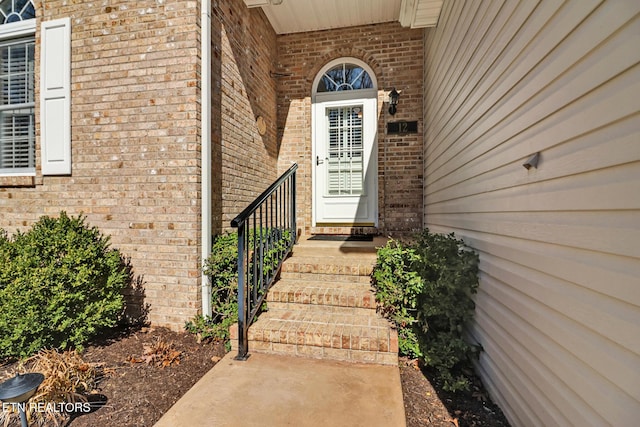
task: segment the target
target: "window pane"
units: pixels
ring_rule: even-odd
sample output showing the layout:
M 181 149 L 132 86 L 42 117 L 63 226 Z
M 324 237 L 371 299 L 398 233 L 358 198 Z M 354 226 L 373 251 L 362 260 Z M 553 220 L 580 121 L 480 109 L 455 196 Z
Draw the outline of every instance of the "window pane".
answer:
M 32 0 L 0 0 L 0 23 L 5 24 L 35 18 L 35 9 Z
M 34 40 L 29 40 L 0 43 L 0 105 L 3 109 L 0 113 L 0 172 L 28 171 L 35 168 L 35 135 L 34 102 Z
M 35 168 L 35 143 L 34 120 L 34 108 L 12 111 L 4 111 L 0 113 L 0 169 L 31 168 Z
M 1 98 L 0 100 L 3 105 L 12 104 L 22 104 L 34 101 L 34 43 L 21 43 L 19 44 L 7 44 L 3 46 L 0 45 L 0 72 Z
M 358 195 L 363 193 L 363 162 L 362 107 L 357 106 L 327 108 L 328 124 L 328 147 L 327 190 L 329 195 Z
M 363 68 L 353 64 L 347 63 L 343 63 L 332 68 L 324 73 L 316 89 L 318 93 L 326 92 L 367 89 L 373 88 L 373 83 L 370 76 Z

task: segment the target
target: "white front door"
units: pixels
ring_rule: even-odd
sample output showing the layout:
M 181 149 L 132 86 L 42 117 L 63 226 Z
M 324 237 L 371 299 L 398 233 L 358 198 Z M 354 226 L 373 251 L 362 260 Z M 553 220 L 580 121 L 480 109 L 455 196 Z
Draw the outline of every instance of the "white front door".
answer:
M 365 98 L 321 102 L 314 104 L 314 220 L 315 226 L 377 226 L 377 103 L 376 98 Z

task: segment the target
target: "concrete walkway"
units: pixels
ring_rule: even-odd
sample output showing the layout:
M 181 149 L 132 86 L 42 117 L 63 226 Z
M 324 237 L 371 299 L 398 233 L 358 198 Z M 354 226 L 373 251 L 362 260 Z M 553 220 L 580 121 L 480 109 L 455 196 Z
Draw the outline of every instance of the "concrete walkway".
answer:
M 154 427 L 179 427 L 184 426 L 213 427 L 278 427 L 282 426 L 383 427 L 402 427 L 406 426 L 402 393 L 398 367 L 311 359 L 254 353 L 244 362 L 232 360 L 236 353 L 230 352 L 196 384 L 156 423 Z

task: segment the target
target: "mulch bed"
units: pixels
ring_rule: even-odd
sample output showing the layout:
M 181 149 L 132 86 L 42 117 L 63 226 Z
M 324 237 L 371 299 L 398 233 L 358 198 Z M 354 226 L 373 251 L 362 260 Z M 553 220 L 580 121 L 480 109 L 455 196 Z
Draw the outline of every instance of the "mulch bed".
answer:
M 107 398 L 106 404 L 94 412 L 77 417 L 67 425 L 73 427 L 96 427 L 153 426 L 169 408 L 195 384 L 225 353 L 223 344 L 198 344 L 194 336 L 185 332 L 177 333 L 164 328 L 145 328 L 110 340 L 100 345 L 90 347 L 82 354 L 86 362 L 106 363 L 106 368 L 113 368 L 112 373 L 101 382 L 99 392 Z M 144 347 L 151 345 L 159 340 L 173 345 L 175 349 L 181 352 L 179 365 L 174 363 L 163 368 L 141 362 L 134 363 L 129 360 L 140 360 L 144 353 Z
M 150 427 L 220 359 L 224 354 L 224 346 L 219 343 L 197 343 L 193 335 L 174 332 L 164 328 L 144 328 L 133 330 L 119 331 L 112 336 L 87 348 L 82 356 L 86 362 L 103 364 L 109 374 L 100 381 L 98 393 L 94 400 L 103 402 L 94 405 L 96 409 L 92 412 L 72 418 L 66 427 Z M 490 426 L 509 427 L 508 423 L 498 408 L 490 402 L 478 381 L 471 392 L 452 394 L 439 389 L 436 382 L 428 379 L 429 373 L 412 361 L 400 358 L 400 369 L 407 423 L 407 427 L 431 426 L 438 427 Z M 143 362 L 145 347 L 158 342 L 170 343 L 180 353 L 179 364 L 174 363 L 163 368 Z M 0 376 L 12 366 L 0 366 Z
M 510 427 L 500 408 L 491 401 L 479 378 L 474 378 L 469 391 L 453 393 L 445 391 L 431 373 L 415 360 L 400 358 L 400 372 L 403 394 L 407 427 L 421 427 L 425 426 L 442 427 Z

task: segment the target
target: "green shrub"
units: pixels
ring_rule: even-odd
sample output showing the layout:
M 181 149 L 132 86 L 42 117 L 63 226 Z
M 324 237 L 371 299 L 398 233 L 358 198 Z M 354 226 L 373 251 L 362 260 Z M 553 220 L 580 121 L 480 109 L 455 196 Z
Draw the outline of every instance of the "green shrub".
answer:
M 227 340 L 229 336 L 229 327 L 237 321 L 238 312 L 237 289 L 237 250 L 238 238 L 237 233 L 228 233 L 216 237 L 212 246 L 212 253 L 204 262 L 203 272 L 210 278 L 212 290 L 211 296 L 212 318 L 206 318 L 200 315 L 185 324 L 185 328 L 188 332 L 196 334 L 199 339 Z
M 122 316 L 124 303 L 122 292 L 128 281 L 128 275 L 119 250 L 109 248 L 109 238 L 102 235 L 97 228 L 88 226 L 82 216 L 73 219 L 62 212 L 59 218 L 43 217 L 25 233 L 18 232 L 10 239 L 4 232 L 0 234 L 0 259 L 2 267 L 0 273 L 0 357 L 28 356 L 43 348 L 80 348 L 101 329 L 114 326 Z
M 384 315 L 391 320 L 398 328 L 398 341 L 400 353 L 413 358 L 422 356 L 417 339 L 417 313 L 418 297 L 422 292 L 424 285 L 422 280 L 415 270 L 414 264 L 421 260 L 414 250 L 398 241 L 390 240 L 385 247 L 379 248 L 377 264 L 373 272 L 373 277 L 376 289 L 376 298 Z
M 376 296 L 384 314 L 398 327 L 400 353 L 412 357 L 421 357 L 426 365 L 434 369 L 446 390 L 454 391 L 468 388 L 469 383 L 463 372 L 469 368 L 472 358 L 477 355 L 479 348 L 463 339 L 463 327 L 473 316 L 475 306 L 473 300 L 478 284 L 478 256 L 453 235 L 434 234 L 425 229 L 412 244 L 405 244 L 392 240 L 378 250 L 378 261 L 373 273 Z
M 229 336 L 229 327 L 237 321 L 238 315 L 237 276 L 238 272 L 237 259 L 238 232 L 231 232 L 216 237 L 212 246 L 212 253 L 204 262 L 203 272 L 210 278 L 212 288 L 211 299 L 212 314 L 211 318 L 199 315 L 185 324 L 185 328 L 188 332 L 196 334 L 199 339 L 227 340 Z M 264 228 L 255 232 L 257 239 L 252 238 L 254 233 L 250 233 L 249 248 L 253 248 L 256 239 L 256 247 L 260 241 L 260 235 L 265 240 L 270 235 L 275 241 L 272 248 L 264 254 L 263 270 L 265 274 L 271 273 L 277 266 L 279 259 L 279 253 L 285 250 L 291 237 L 290 231 L 286 230 L 268 229 Z M 252 271 L 251 264 L 248 271 Z

